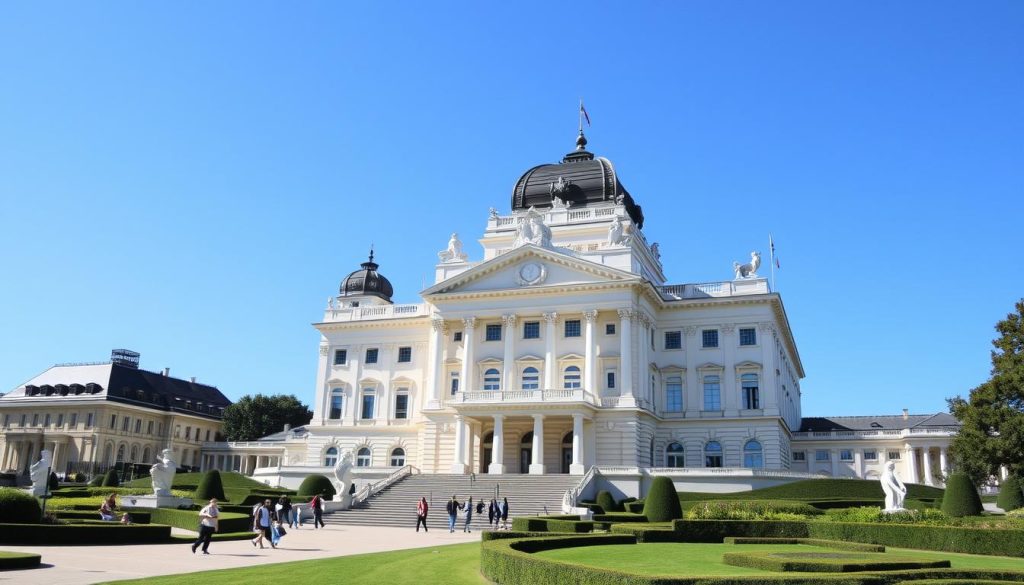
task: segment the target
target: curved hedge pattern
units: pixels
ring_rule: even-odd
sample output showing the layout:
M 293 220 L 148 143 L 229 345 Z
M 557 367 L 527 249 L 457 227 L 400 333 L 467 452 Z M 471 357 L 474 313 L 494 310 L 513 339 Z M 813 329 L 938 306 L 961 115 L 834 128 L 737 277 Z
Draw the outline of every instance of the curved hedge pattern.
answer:
M 723 562 L 728 565 L 753 568 L 779 572 L 841 572 L 884 571 L 905 569 L 948 568 L 952 565 L 948 560 L 927 561 L 881 553 L 852 552 L 840 553 L 823 553 L 801 552 L 784 553 L 772 552 L 736 552 L 723 554 Z
M 28 553 L 0 551 L 0 570 L 6 570 L 25 569 L 38 567 L 41 563 L 41 555 L 32 553 Z

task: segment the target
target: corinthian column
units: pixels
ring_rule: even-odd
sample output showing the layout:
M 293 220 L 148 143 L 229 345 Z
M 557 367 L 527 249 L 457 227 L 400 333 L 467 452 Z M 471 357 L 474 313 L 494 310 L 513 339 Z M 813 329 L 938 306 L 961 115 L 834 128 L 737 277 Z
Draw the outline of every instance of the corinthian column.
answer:
M 516 315 L 512 314 L 502 316 L 504 327 L 504 337 L 503 376 L 502 387 L 506 390 L 512 390 L 517 389 L 513 383 L 516 378 L 515 373 L 515 357 L 514 349 L 515 335 Z
M 630 406 L 634 405 L 632 363 L 632 334 L 631 327 L 634 314 L 631 309 L 619 309 L 618 314 L 620 318 L 620 368 L 619 393 L 622 398 L 619 403 L 628 402 Z
M 557 313 L 553 312 L 543 314 L 545 325 L 545 351 L 544 374 L 544 389 L 556 389 L 556 384 L 555 360 L 556 352 L 556 329 Z
M 440 408 L 443 391 L 444 381 L 443 352 L 446 335 L 446 327 L 443 319 L 435 319 L 431 320 L 432 328 L 430 343 L 430 362 L 431 373 L 430 377 L 431 385 L 429 396 L 428 408 Z
M 463 320 L 464 328 L 464 332 L 463 336 L 464 344 L 463 358 L 460 376 L 460 387 L 462 392 L 468 392 L 476 389 L 475 380 L 471 379 L 474 373 L 473 366 L 474 342 L 474 331 L 476 320 L 473 316 Z
M 595 323 L 597 316 L 597 311 L 592 310 L 584 312 L 585 324 L 585 347 L 584 380 L 583 387 L 586 392 L 594 393 L 594 380 L 596 352 L 594 331 Z

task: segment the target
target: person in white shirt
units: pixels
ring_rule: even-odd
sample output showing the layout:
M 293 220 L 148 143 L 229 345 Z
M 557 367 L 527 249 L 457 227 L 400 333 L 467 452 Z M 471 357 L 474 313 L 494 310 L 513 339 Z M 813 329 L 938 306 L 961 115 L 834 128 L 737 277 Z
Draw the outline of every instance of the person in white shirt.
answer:
M 201 544 L 203 554 L 209 554 L 208 549 L 210 543 L 214 532 L 218 531 L 219 515 L 216 498 L 212 498 L 207 505 L 199 513 L 199 534 L 198 538 L 191 546 L 193 555 Z

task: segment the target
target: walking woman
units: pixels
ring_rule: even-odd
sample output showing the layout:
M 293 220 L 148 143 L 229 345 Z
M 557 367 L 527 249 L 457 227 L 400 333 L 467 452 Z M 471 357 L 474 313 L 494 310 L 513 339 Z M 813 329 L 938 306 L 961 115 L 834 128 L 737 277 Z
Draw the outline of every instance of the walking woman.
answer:
M 425 532 L 427 532 L 427 526 L 426 522 L 428 511 L 428 505 L 425 497 L 421 497 L 421 499 L 418 503 L 417 508 L 417 517 L 416 532 L 418 532 L 421 523 Z
M 498 505 L 495 499 L 493 497 L 488 506 L 488 525 L 489 529 L 492 525 L 496 526 L 495 517 L 497 511 Z
M 466 517 L 464 527 L 464 532 L 471 532 L 470 525 L 472 520 L 473 510 L 473 501 L 471 496 L 467 501 L 464 506 Z
M 501 529 L 508 530 L 507 519 L 508 521 L 509 508 L 507 497 L 503 499 L 501 506 Z

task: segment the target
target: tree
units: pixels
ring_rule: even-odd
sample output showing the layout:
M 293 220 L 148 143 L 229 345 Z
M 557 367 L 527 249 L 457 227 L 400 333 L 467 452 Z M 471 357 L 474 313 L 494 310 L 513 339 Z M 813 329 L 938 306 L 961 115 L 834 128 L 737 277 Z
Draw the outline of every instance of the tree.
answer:
M 272 396 L 258 395 L 247 395 L 224 410 L 224 432 L 229 441 L 252 441 L 271 434 L 281 432 L 285 424 L 295 427 L 307 424 L 310 420 L 313 413 L 293 395 L 276 395 Z
M 999 467 L 1005 465 L 1014 474 L 1021 476 L 1024 472 L 1024 299 L 1016 303 L 1014 312 L 996 324 L 995 328 L 1000 336 L 993 341 L 991 378 L 971 391 L 968 400 L 958 396 L 947 400 L 951 412 L 963 425 L 952 442 L 950 451 L 957 471 L 965 473 L 977 484 L 983 483 L 990 477 L 998 474 Z

